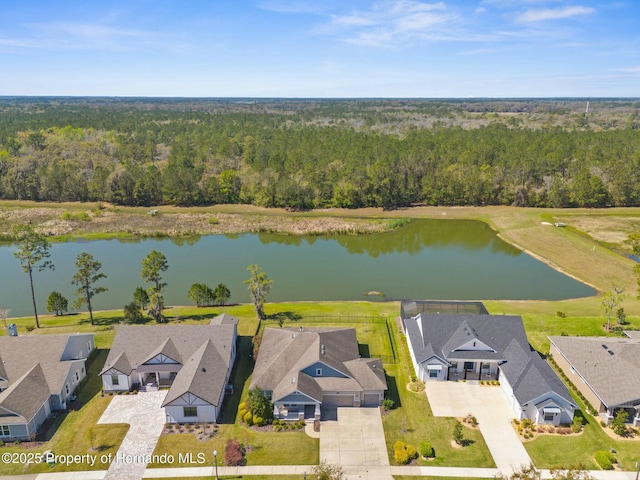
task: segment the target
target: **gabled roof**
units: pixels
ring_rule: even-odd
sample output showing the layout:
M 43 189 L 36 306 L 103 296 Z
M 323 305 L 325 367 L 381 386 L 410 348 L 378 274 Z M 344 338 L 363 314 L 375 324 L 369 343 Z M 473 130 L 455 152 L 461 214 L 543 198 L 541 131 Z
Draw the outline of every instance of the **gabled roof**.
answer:
M 236 325 L 239 323 L 239 319 L 230 315 L 226 313 L 223 313 L 219 315 L 210 320 L 210 325 L 220 325 L 225 324 Z
M 629 404 L 640 399 L 640 338 L 590 337 L 549 336 L 551 342 L 561 353 L 607 407 L 611 408 L 620 405 Z
M 227 371 L 223 366 L 227 364 L 209 338 L 203 344 L 185 363 L 182 369 L 178 372 L 170 389 L 163 403 L 163 407 L 185 394 L 190 393 L 211 404 L 217 406 L 224 390 Z
M 169 353 L 171 358 L 182 363 L 185 359 L 189 359 L 207 339 L 211 341 L 227 364 L 230 360 L 232 347 L 236 337 L 236 326 L 231 324 L 223 325 L 160 325 L 138 326 L 124 325 L 117 328 L 116 335 L 103 369 L 100 374 L 104 374 L 109 368 L 116 368 L 116 362 L 123 362 L 119 358 L 124 352 L 128 364 L 131 368 L 128 373 L 163 351 Z
M 61 360 L 71 335 L 59 334 L 37 335 L 33 334 L 21 336 L 0 336 L 0 351 L 2 358 L 4 373 L 0 375 L 6 378 L 11 385 L 37 364 L 40 364 L 52 394 L 60 394 L 68 373 L 74 361 L 85 361 L 83 360 Z M 80 336 L 93 337 L 93 334 L 79 334 Z
M 272 397 L 274 401 L 298 391 L 320 401 L 323 390 L 339 390 L 386 389 L 386 382 L 380 361 L 376 359 L 360 359 L 355 329 L 351 328 L 309 328 L 303 329 L 267 328 L 264 332 L 252 379 L 252 387 L 256 385 L 262 389 L 272 391 Z M 343 377 L 311 377 L 301 371 L 319 362 L 340 373 Z
M 414 349 L 414 355 L 419 365 L 435 355 L 448 361 L 455 360 L 490 360 L 500 362 L 501 371 L 512 387 L 516 398 L 522 405 L 540 396 L 553 391 L 572 405 L 573 399 L 564 385 L 550 367 L 531 347 L 528 342 L 521 317 L 517 316 L 473 314 L 468 315 L 446 314 L 421 314 L 413 318 L 404 319 L 406 330 Z M 471 350 L 461 351 L 456 349 L 474 339 L 478 340 L 494 350 L 495 352 Z
M 160 343 L 156 349 L 152 351 L 142 363 L 146 363 L 158 356 L 161 355 L 165 356 L 178 363 L 183 363 L 181 354 L 177 350 L 171 338 L 166 338 L 165 341 Z
M 1 423 L 25 423 L 31 420 L 38 410 L 48 399 L 50 395 L 50 388 L 48 384 L 43 370 L 40 364 L 36 364 L 21 377 L 14 382 L 4 391 L 0 395 L 0 406 L 7 411 L 14 412 L 17 416 L 2 417 Z
M 127 357 L 126 352 L 123 351 L 113 358 L 108 357 L 102 370 L 99 375 L 101 375 L 112 369 L 113 369 L 125 375 L 130 375 L 133 369 Z

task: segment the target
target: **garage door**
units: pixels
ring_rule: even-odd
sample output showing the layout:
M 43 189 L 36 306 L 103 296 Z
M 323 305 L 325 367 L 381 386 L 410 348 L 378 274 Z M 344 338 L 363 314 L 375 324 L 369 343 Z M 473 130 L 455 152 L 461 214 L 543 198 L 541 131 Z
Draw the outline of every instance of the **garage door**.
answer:
M 370 407 L 375 407 L 379 406 L 379 395 L 377 394 L 364 394 L 364 401 L 363 406 Z
M 352 407 L 354 403 L 354 399 L 353 395 L 323 395 L 323 407 Z

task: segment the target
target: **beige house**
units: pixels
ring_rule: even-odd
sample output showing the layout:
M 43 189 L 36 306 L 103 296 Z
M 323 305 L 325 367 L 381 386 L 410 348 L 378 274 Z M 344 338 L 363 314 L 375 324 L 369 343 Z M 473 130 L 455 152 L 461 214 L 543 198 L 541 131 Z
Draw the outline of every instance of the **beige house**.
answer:
M 104 391 L 153 390 L 166 387 L 168 392 L 162 406 L 165 410 L 167 423 L 215 422 L 219 415 L 236 354 L 237 318 L 224 314 L 213 319 L 209 325 L 176 325 L 122 326 L 118 328 L 114 342 L 101 373 Z
M 550 337 L 550 353 L 558 365 L 572 382 L 598 411 L 601 418 L 607 423 L 614 418 L 618 410 L 623 409 L 628 413 L 629 422 L 636 426 L 640 425 L 640 336 L 633 337 L 634 333 L 627 338 L 605 337 L 579 337 L 559 336 Z
M 67 409 L 77 386 L 86 375 L 86 360 L 95 348 L 93 334 L 78 334 L 74 335 L 46 335 L 6 336 L 0 337 L 0 440 L 32 440 L 40 427 L 53 411 Z
M 387 385 L 381 361 L 374 358 L 360 358 L 355 328 L 307 328 L 301 329 L 267 328 L 264 332 L 254 370 L 251 387 L 258 386 L 270 397 L 274 405 L 274 417 L 284 419 L 319 419 L 324 412 L 335 411 L 335 407 L 378 407 L 382 402 Z

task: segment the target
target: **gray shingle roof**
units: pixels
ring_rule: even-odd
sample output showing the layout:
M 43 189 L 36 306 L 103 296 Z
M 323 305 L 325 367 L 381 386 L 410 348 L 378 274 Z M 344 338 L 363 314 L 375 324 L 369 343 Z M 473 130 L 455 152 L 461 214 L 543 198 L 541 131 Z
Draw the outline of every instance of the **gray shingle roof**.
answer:
M 553 391 L 573 405 L 573 401 L 567 389 L 550 367 L 529 345 L 521 317 L 504 315 L 496 316 L 488 315 L 422 314 L 416 320 L 409 318 L 404 320 L 407 332 L 413 346 L 417 362 L 421 363 L 435 355 L 448 361 L 454 360 L 477 359 L 496 360 L 501 362 L 500 367 L 512 387 L 517 400 L 523 405 L 541 395 Z M 497 352 L 463 350 L 454 351 L 475 338 Z M 424 335 L 420 334 L 419 321 Z
M 607 407 L 613 407 L 626 404 L 640 399 L 640 338 L 587 337 L 552 336 L 550 340 L 598 396 Z
M 229 363 L 223 359 L 211 340 L 207 339 L 203 344 L 185 363 L 182 369 L 178 372 L 162 406 L 169 404 L 186 393 L 190 393 L 212 404 L 217 406 L 224 390 L 227 370 L 224 366 Z
M 160 349 L 170 339 L 178 355 L 183 359 L 188 359 L 207 339 L 211 339 L 223 358 L 230 357 L 223 352 L 230 352 L 234 339 L 235 325 L 164 325 L 132 326 L 124 325 L 118 327 L 114 341 L 104 366 L 100 374 L 101 375 L 114 366 L 120 355 L 125 352 L 127 361 L 132 369 L 150 359 L 152 354 Z
M 215 325 L 226 324 L 237 325 L 239 321 L 239 319 L 230 315 L 226 313 L 223 313 L 219 315 L 210 320 L 210 325 Z
M 276 401 L 296 391 L 300 392 L 320 401 L 322 397 L 322 390 L 348 390 L 377 389 L 386 390 L 386 381 L 381 363 L 378 359 L 360 359 L 355 329 L 351 328 L 309 328 L 303 329 L 267 328 L 264 332 L 252 379 L 252 387 L 258 385 L 261 389 L 273 391 L 272 398 Z M 320 361 L 349 378 L 324 377 L 320 378 L 308 376 L 300 371 Z
M 133 369 L 161 353 L 182 364 L 164 401 L 164 405 L 189 392 L 216 406 L 225 386 L 226 374 L 231 367 L 233 343 L 235 341 L 236 324 L 231 322 L 222 324 L 198 325 L 162 325 L 140 326 L 119 326 L 112 347 L 100 375 L 113 368 L 129 375 Z
M 39 363 L 27 371 L 23 376 L 19 378 L 0 395 L 1 400 L 0 406 L 8 411 L 15 412 L 19 416 L 2 417 L 1 423 L 25 423 L 31 420 L 38 410 L 48 399 L 50 395 L 50 388 L 48 384 L 43 370 Z

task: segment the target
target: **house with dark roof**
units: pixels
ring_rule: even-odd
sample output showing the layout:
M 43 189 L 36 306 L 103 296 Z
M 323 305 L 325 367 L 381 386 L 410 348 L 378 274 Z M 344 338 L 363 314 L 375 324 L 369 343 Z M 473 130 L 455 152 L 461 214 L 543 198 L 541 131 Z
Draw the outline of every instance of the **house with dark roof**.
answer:
M 417 376 L 423 381 L 463 381 L 498 380 L 517 419 L 529 418 L 536 423 L 563 424 L 571 422 L 576 406 L 566 387 L 549 366 L 528 343 L 522 320 L 519 316 L 495 316 L 487 314 L 428 313 L 429 309 L 422 309 L 418 314 L 402 318 L 412 361 Z M 411 311 L 411 305 L 406 305 L 402 312 Z
M 66 410 L 77 386 L 86 375 L 86 360 L 95 348 L 93 334 L 59 335 L 46 335 L 6 336 L 0 337 L 0 439 L 32 440 L 42 424 L 54 410 Z
M 598 411 L 601 418 L 607 423 L 613 419 L 619 410 L 628 412 L 628 421 L 635 426 L 640 425 L 640 337 L 633 334 L 627 338 L 605 337 L 580 337 L 558 336 L 550 337 L 550 353 L 558 365 L 572 382 Z
M 220 412 L 226 389 L 236 356 L 237 318 L 224 314 L 213 319 L 209 325 L 177 325 L 119 326 L 111 349 L 101 373 L 104 391 L 151 390 L 166 387 L 168 391 L 162 406 L 165 410 L 167 423 L 215 422 Z
M 268 328 L 264 331 L 250 387 L 258 386 L 270 397 L 274 405 L 274 417 L 284 419 L 320 419 L 323 410 L 339 407 L 378 407 L 382 402 L 387 385 L 381 361 L 375 358 L 360 358 L 355 328 L 306 328 L 302 329 Z

